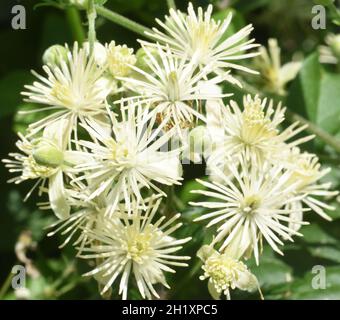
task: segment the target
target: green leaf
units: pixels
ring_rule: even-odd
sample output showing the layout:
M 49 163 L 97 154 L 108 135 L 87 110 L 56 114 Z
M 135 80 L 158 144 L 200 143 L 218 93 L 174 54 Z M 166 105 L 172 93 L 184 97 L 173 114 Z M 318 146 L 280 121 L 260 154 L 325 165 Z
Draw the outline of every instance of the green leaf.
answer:
M 18 113 L 21 111 L 30 111 L 39 108 L 39 105 L 31 103 L 27 103 L 23 104 L 20 104 L 17 108 L 17 112 L 14 118 L 14 121 L 13 128 L 15 132 L 19 132 L 23 134 L 26 132 L 28 125 L 32 123 L 41 119 L 42 115 L 47 117 L 48 113 L 49 112 L 43 111 L 39 112 L 23 113 Z
M 304 62 L 298 76 L 294 81 L 289 92 L 287 99 L 287 105 L 291 110 L 299 113 L 306 117 L 311 121 L 319 126 L 326 131 L 333 134 L 339 131 L 340 125 L 340 110 L 339 106 L 340 94 L 340 75 L 327 72 L 321 68 L 318 58 L 319 58 L 317 53 L 312 53 Z
M 316 289 L 312 286 L 314 278 L 319 275 L 317 273 L 307 272 L 303 278 L 293 283 L 290 289 L 289 299 L 315 299 L 319 300 L 323 299 L 340 299 L 340 267 L 325 267 L 325 279 L 326 289 Z
M 298 293 L 290 297 L 291 299 L 308 300 L 339 300 L 340 298 L 340 285 L 338 285 L 333 287 L 324 289 L 318 289 L 316 290 L 311 288 L 307 291 L 302 293 Z
M 320 86 L 321 68 L 320 64 L 318 60 L 318 55 L 315 53 L 307 57 L 302 66 L 297 78 L 293 81 L 292 86 L 287 98 L 287 105 L 292 111 L 297 112 L 308 117 L 312 122 L 316 122 L 318 111 L 318 103 Z
M 0 112 L 0 118 L 16 112 L 17 106 L 21 103 L 22 99 L 20 93 L 23 89 L 23 86 L 28 83 L 31 82 L 32 76 L 28 71 L 18 70 L 11 72 L 5 76 L 0 79 L 0 99 L 1 103 Z
M 291 267 L 286 264 L 278 259 L 265 259 L 267 260 L 262 259 L 260 262 L 260 267 L 251 269 L 251 270 L 257 277 L 259 281 L 261 289 L 267 290 L 274 286 L 281 285 L 288 283 L 292 280 L 292 271 Z
M 322 77 L 321 81 L 320 90 L 320 95 L 318 103 L 317 111 L 316 122 L 320 127 L 327 131 L 331 133 L 335 133 L 340 131 L 340 110 L 339 106 L 340 96 L 340 74 L 334 74 L 325 72 Z
M 265 244 L 263 252 L 260 258 L 259 266 L 255 266 L 255 259 L 253 258 L 246 262 L 252 273 L 254 273 L 258 279 L 261 288 L 267 291 L 279 285 L 283 286 L 289 283 L 292 279 L 292 268 L 284 262 L 276 257 L 277 256 L 268 245 Z
M 334 247 L 328 246 L 322 247 L 324 246 L 309 248 L 310 253 L 315 257 L 326 259 L 336 262 L 340 263 L 340 250 Z
M 315 223 L 307 226 L 304 226 L 301 230 L 302 235 L 303 233 L 303 240 L 308 243 L 315 244 L 336 244 L 338 240 L 334 238 L 327 233 L 318 225 Z
M 180 194 L 180 199 L 181 199 L 183 203 L 187 204 L 188 202 L 197 200 L 201 195 L 197 193 L 191 193 L 192 190 L 204 190 L 207 188 L 195 180 L 191 180 L 187 182 L 186 182 L 181 189 Z

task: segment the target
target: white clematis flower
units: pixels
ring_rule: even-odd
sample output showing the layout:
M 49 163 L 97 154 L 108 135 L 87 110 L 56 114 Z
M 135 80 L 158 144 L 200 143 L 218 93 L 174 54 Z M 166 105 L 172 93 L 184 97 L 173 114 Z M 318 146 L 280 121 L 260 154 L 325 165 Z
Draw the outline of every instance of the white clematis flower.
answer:
M 285 108 L 282 108 L 280 103 L 275 109 L 271 100 L 268 106 L 266 98 L 262 100 L 256 96 L 253 99 L 249 94 L 243 98 L 243 110 L 232 100 L 227 108 L 222 105 L 220 110 L 224 133 L 224 138 L 218 143 L 209 156 L 207 162 L 209 168 L 212 173 L 216 170 L 221 170 L 227 173 L 228 168 L 227 159 L 232 159 L 237 162 L 239 153 L 247 160 L 251 162 L 255 165 L 262 166 L 263 162 L 268 161 L 274 163 L 287 156 L 291 148 L 315 138 L 313 135 L 308 136 L 294 140 L 291 139 L 308 126 L 306 125 L 299 127 L 299 122 L 295 122 L 280 133 L 279 126 L 284 120 Z
M 162 119 L 170 116 L 170 125 L 177 127 L 180 135 L 180 129 L 192 126 L 195 118 L 205 121 L 205 118 L 200 110 L 199 100 L 205 100 L 211 98 L 230 96 L 230 94 L 203 93 L 199 91 L 199 82 L 205 78 L 210 67 L 206 67 L 196 72 L 197 68 L 197 64 L 195 56 L 189 63 L 185 58 L 178 59 L 168 50 L 164 50 L 158 45 L 157 50 L 160 59 L 156 59 L 153 55 L 153 51 L 144 46 L 144 50 L 147 57 L 146 62 L 153 73 L 148 73 L 138 67 L 130 66 L 134 71 L 144 77 L 144 79 L 128 78 L 120 78 L 126 82 L 126 86 L 139 94 L 126 99 L 139 100 L 143 103 L 147 103 L 153 105 L 153 112 L 158 113 Z M 223 77 L 216 77 L 207 81 L 207 83 L 212 85 L 220 82 L 229 75 Z
M 195 59 L 200 66 L 211 65 L 210 72 L 221 74 L 231 69 L 240 70 L 251 73 L 257 73 L 257 72 L 233 62 L 236 60 L 246 59 L 258 55 L 258 52 L 246 52 L 260 45 L 253 43 L 254 39 L 246 40 L 253 29 L 252 25 L 248 25 L 226 39 L 222 39 L 232 20 L 231 12 L 224 21 L 216 21 L 211 17 L 213 6 L 210 4 L 204 13 L 202 7 L 198 8 L 197 15 L 191 2 L 188 6 L 188 14 L 185 14 L 178 10 L 170 9 L 170 15 L 165 17 L 165 23 L 156 18 L 156 22 L 164 29 L 164 33 L 153 27 L 153 33 L 145 32 L 158 42 L 165 45 L 169 45 L 172 51 L 177 55 L 181 57 L 185 56 L 189 60 Z M 231 76 L 229 80 L 234 81 Z
M 93 57 L 89 58 L 85 49 L 79 49 L 77 43 L 75 43 L 72 52 L 67 47 L 67 60 L 61 60 L 59 66 L 46 65 L 42 67 L 48 76 L 46 78 L 33 71 L 31 72 L 40 80 L 24 87 L 28 90 L 21 94 L 28 97 L 25 101 L 48 105 L 42 108 L 28 112 L 36 112 L 46 110 L 54 111 L 50 115 L 34 123 L 29 126 L 30 134 L 34 134 L 44 128 L 52 124 L 59 119 L 66 119 L 71 122 L 72 128 L 76 133 L 78 120 L 84 123 L 84 119 L 97 119 L 105 115 L 105 100 L 107 96 L 111 91 L 111 87 L 102 78 L 104 70 L 98 66 Z
M 65 120 L 59 120 L 44 129 L 43 134 L 41 138 L 29 139 L 19 134 L 20 138 L 16 145 L 22 153 L 13 153 L 9 155 L 15 159 L 11 160 L 3 160 L 10 172 L 19 172 L 20 175 L 9 180 L 9 182 L 20 183 L 27 180 L 38 180 L 25 198 L 27 199 L 34 189 L 40 185 L 39 192 L 40 196 L 47 188 L 49 197 L 50 206 L 58 218 L 65 218 L 69 216 L 70 208 L 66 198 L 66 193 L 64 185 L 64 177 L 65 175 L 72 179 L 72 167 L 80 163 L 83 159 L 71 150 L 67 150 L 69 137 L 71 128 L 70 123 Z
M 289 216 L 295 211 L 288 208 L 288 204 L 301 200 L 303 196 L 294 196 L 293 193 L 298 184 L 287 184 L 291 172 L 283 170 L 282 166 L 273 166 L 267 163 L 261 168 L 254 165 L 249 167 L 246 162 L 241 159 L 239 169 L 233 161 L 229 161 L 229 169 L 231 173 L 229 177 L 220 172 L 222 183 L 197 180 L 208 190 L 195 190 L 191 191 L 205 196 L 215 198 L 216 200 L 201 202 L 192 202 L 193 205 L 212 209 L 212 212 L 203 215 L 194 221 L 212 219 L 207 226 L 218 225 L 217 235 L 212 244 L 223 242 L 219 250 L 222 251 L 230 246 L 239 248 L 236 257 L 240 257 L 253 251 L 257 264 L 259 263 L 260 243 L 261 245 L 263 236 L 275 252 L 283 254 L 277 245 L 284 245 L 279 236 L 293 241 L 290 235 L 302 235 L 285 225 L 290 222 L 302 224 L 305 222 L 295 220 Z
M 340 193 L 337 191 L 330 191 L 331 183 L 328 182 L 324 183 L 319 183 L 317 182 L 330 172 L 330 168 L 322 169 L 318 159 L 316 155 L 305 152 L 301 153 L 298 148 L 294 148 L 291 152 L 287 160 L 287 167 L 291 172 L 291 176 L 288 182 L 297 184 L 295 192 L 296 195 L 304 195 L 304 197 L 289 204 L 288 207 L 294 210 L 293 216 L 294 220 L 301 221 L 303 220 L 303 207 L 306 206 L 328 221 L 332 220 L 325 210 L 335 210 L 335 207 L 328 204 L 320 199 L 320 197 L 332 198 Z M 298 223 L 291 223 L 290 227 L 295 230 L 299 229 L 301 225 Z
M 219 300 L 222 293 L 230 300 L 230 290 L 233 290 L 237 288 L 241 290 L 250 292 L 258 289 L 262 300 L 263 298 L 257 278 L 249 270 L 245 264 L 232 256 L 229 252 L 219 253 L 210 246 L 205 245 L 197 252 L 197 256 L 202 260 L 203 264 L 202 268 L 204 272 L 203 276 L 198 277 L 202 280 L 208 279 L 208 286 L 209 292 L 214 299 Z
M 141 188 L 152 189 L 158 193 L 165 195 L 157 184 L 165 185 L 180 184 L 182 169 L 179 157 L 180 149 L 170 150 L 170 140 L 176 133 L 175 129 L 168 131 L 163 131 L 166 121 L 153 130 L 156 120 L 156 114 L 151 115 L 147 108 L 139 104 L 138 106 L 129 105 L 122 109 L 121 115 L 122 121 L 118 121 L 117 116 L 108 110 L 112 123 L 112 131 L 108 132 L 95 122 L 89 121 L 84 127 L 92 137 L 93 142 L 85 141 L 79 141 L 80 145 L 88 149 L 93 160 L 78 166 L 78 170 L 84 173 L 80 179 L 85 179 L 90 182 L 91 194 L 88 201 L 103 193 L 110 198 L 107 212 L 111 217 L 122 198 L 130 210 L 131 199 L 143 200 Z
M 119 288 L 119 294 L 122 294 L 123 299 L 127 299 L 128 285 L 132 274 L 133 274 L 137 284 L 138 289 L 143 298 L 151 299 L 154 296 L 160 298 L 153 286 L 158 283 L 169 288 L 163 272 L 169 272 L 173 273 L 176 271 L 170 266 L 188 266 L 184 261 L 191 257 L 174 255 L 173 253 L 181 249 L 183 244 L 189 241 L 192 238 L 176 239 L 170 235 L 182 225 L 181 223 L 172 224 L 180 217 L 180 214 L 175 215 L 169 220 L 164 222 L 165 217 L 155 218 L 160 201 L 160 199 L 156 201 L 150 201 L 145 212 L 133 205 L 133 214 L 120 219 L 108 220 L 94 231 L 88 231 L 90 236 L 93 240 L 90 246 L 84 248 L 80 257 L 87 259 L 97 259 L 99 262 L 94 269 L 86 274 L 87 276 L 98 275 L 105 284 L 102 290 L 102 294 L 105 293 L 118 278 L 120 275 Z

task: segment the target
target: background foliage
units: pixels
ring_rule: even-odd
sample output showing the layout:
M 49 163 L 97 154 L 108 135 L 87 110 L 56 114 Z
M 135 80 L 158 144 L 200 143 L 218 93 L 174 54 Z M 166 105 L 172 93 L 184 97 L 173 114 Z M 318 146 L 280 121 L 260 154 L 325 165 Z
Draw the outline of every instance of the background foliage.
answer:
M 329 32 L 336 32 L 336 26 L 327 21 L 327 30 L 313 30 L 311 24 L 313 3 L 309 0 L 233 0 L 228 8 L 223 5 L 226 1 L 193 0 L 194 5 L 207 6 L 208 2 L 220 3 L 215 9 L 217 18 L 223 18 L 230 10 L 234 10 L 234 21 L 230 32 L 252 22 L 255 27 L 254 36 L 259 43 L 266 45 L 269 37 L 277 38 L 282 49 L 282 62 L 289 61 L 295 52 L 304 58 L 302 70 L 289 86 L 286 102 L 289 109 L 302 115 L 335 137 L 340 138 L 340 74 L 330 67 L 319 65 L 317 47 L 324 42 L 325 35 Z M 29 229 L 35 246 L 27 252 L 39 274 L 35 277 L 28 276 L 26 285 L 32 299 L 100 299 L 95 281 L 82 278 L 81 274 L 89 268 L 86 262 L 73 259 L 72 247 L 67 247 L 62 251 L 58 249 L 58 239 L 47 237 L 44 227 L 53 221 L 53 216 L 36 208 L 34 196 L 24 204 L 22 200 L 30 186 L 26 184 L 15 186 L 6 184 L 9 175 L 1 164 L 0 220 L 0 299 L 17 299 L 11 288 L 7 290 L 8 276 L 13 265 L 18 263 L 14 248 L 21 233 Z M 74 40 L 64 11 L 50 6 L 34 7 L 37 2 L 32 0 L 12 1 L 2 0 L 0 4 L 0 108 L 1 157 L 14 150 L 15 132 L 22 129 L 29 119 L 14 115 L 19 108 L 27 108 L 20 95 L 23 85 L 31 81 L 30 69 L 40 70 L 42 53 L 49 45 L 70 43 Z M 331 224 L 314 215 L 307 215 L 311 224 L 302 228 L 304 237 L 284 247 L 285 257 L 280 257 L 266 248 L 259 268 L 250 260 L 251 269 L 258 277 L 266 299 L 340 299 L 340 204 L 334 200 L 337 210 L 328 213 L 335 219 Z M 210 298 L 205 283 L 199 280 L 200 267 L 198 259 L 194 257 L 196 250 L 211 237 L 211 230 L 204 230 L 200 224 L 191 223 L 192 217 L 198 214 L 197 209 L 186 207 L 183 212 L 185 224 L 180 233 L 193 236 L 193 240 L 184 250 L 193 257 L 188 268 L 180 269 L 169 281 L 172 288 L 171 292 L 164 292 L 162 296 L 169 299 Z M 168 10 L 166 0 L 108 0 L 105 6 L 149 27 L 153 27 L 155 16 L 161 19 Z M 102 42 L 115 41 L 137 49 L 136 34 L 100 18 L 97 21 L 97 37 Z M 339 154 L 320 140 L 316 139 L 305 147 L 318 154 L 323 164 L 332 167 L 332 172 L 327 177 L 338 189 L 340 181 Z M 188 182 L 176 190 L 177 195 L 185 204 L 196 196 L 188 192 L 195 186 L 194 178 L 204 175 L 204 166 L 185 165 L 185 177 Z M 11 7 L 18 3 L 23 4 L 27 11 L 27 30 L 11 30 Z M 316 265 L 326 266 L 327 288 L 323 290 L 315 290 L 311 288 L 312 268 Z M 256 295 L 234 292 L 233 298 L 248 299 L 259 297 Z M 178 7 L 185 10 L 188 1 L 176 0 Z M 234 100 L 240 99 L 242 92 L 235 92 Z M 139 298 L 138 293 L 133 291 L 133 298 Z

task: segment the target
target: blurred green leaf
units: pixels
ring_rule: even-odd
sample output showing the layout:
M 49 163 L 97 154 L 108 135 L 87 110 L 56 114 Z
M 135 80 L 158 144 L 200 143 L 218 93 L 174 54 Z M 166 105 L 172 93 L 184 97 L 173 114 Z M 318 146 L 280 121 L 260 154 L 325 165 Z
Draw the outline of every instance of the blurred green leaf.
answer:
M 314 223 L 309 225 L 305 226 L 301 229 L 301 233 L 303 234 L 303 240 L 308 243 L 315 244 L 336 244 L 338 240 L 334 238 L 328 234 L 318 225 Z
M 25 111 L 25 112 L 40 108 L 42 107 L 38 105 L 31 103 L 26 103 L 18 106 L 17 110 L 20 111 L 15 114 L 13 128 L 15 132 L 25 133 L 28 126 L 30 124 L 39 120 L 43 117 L 47 116 L 49 113 L 48 111 L 44 111 L 27 113 L 18 113 L 21 111 Z
M 336 133 L 340 127 L 340 110 L 339 106 L 340 96 L 340 75 L 327 72 L 321 68 L 317 53 L 314 53 L 306 58 L 303 64 L 298 76 L 293 83 L 289 92 L 287 99 L 287 105 L 290 109 L 303 115 L 307 115 L 308 119 L 320 126 L 323 129 L 331 133 Z
M 313 278 L 318 274 L 310 272 L 307 272 L 303 278 L 293 283 L 290 289 L 290 299 L 329 299 L 340 299 L 340 267 L 325 267 L 325 279 L 326 289 L 317 289 L 313 288 L 312 284 Z
M 23 89 L 23 86 L 31 81 L 32 76 L 29 71 L 23 70 L 15 70 L 0 79 L 0 99 L 1 103 L 0 112 L 0 118 L 16 112 L 17 106 L 21 103 L 22 99 L 20 93 Z
M 257 277 L 259 281 L 260 285 L 263 290 L 267 290 L 274 286 L 282 285 L 291 281 L 292 277 L 292 268 L 286 264 L 282 261 L 278 259 L 270 258 L 272 259 L 261 259 L 259 268 L 252 268 L 251 270 Z
M 327 259 L 332 261 L 340 263 L 340 250 L 337 248 L 329 246 L 319 246 L 321 247 L 317 247 L 309 248 L 310 253 L 315 257 Z
M 320 88 L 320 95 L 318 103 L 316 119 L 316 123 L 322 128 L 331 133 L 335 133 L 340 131 L 340 105 L 339 107 L 340 99 L 340 74 L 335 74 L 324 72 L 322 76 Z
M 181 201 L 186 204 L 191 201 L 194 201 L 200 197 L 202 195 L 195 193 L 191 193 L 192 190 L 203 190 L 207 188 L 205 187 L 195 180 L 191 180 L 187 182 L 182 186 L 179 197 L 180 196 Z
M 287 98 L 287 106 L 293 111 L 305 115 L 305 113 L 312 122 L 316 122 L 318 111 L 318 103 L 320 87 L 321 77 L 321 67 L 316 53 L 314 53 L 306 58 L 302 66 L 297 78 L 293 82 Z

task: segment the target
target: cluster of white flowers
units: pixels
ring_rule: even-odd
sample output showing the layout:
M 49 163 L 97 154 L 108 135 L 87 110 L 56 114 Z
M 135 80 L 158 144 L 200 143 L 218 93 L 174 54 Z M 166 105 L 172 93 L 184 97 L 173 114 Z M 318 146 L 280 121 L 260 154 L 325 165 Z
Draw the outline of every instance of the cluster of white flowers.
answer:
M 241 107 L 231 100 L 227 106 L 224 99 L 234 93 L 221 90 L 225 81 L 237 86 L 243 85 L 231 71 L 257 73 L 234 62 L 256 56 L 260 52 L 250 50 L 259 46 L 249 36 L 253 28 L 250 24 L 226 39 L 224 34 L 231 22 L 231 13 L 223 22 L 212 19 L 212 4 L 204 13 L 201 7 L 196 13 L 190 2 L 187 14 L 171 9 L 164 22 L 157 20 L 162 31 L 155 28 L 147 35 L 157 42 L 140 41 L 141 47 L 136 55 L 125 45 L 94 43 L 92 52 L 89 44 L 51 47 L 43 54 L 45 76 L 33 72 L 38 79 L 22 93 L 27 101 L 44 106 L 30 111 L 42 116 L 28 127 L 26 136 L 21 134 L 17 146 L 21 152 L 10 154 L 12 160 L 3 160 L 10 171 L 20 173 L 10 181 L 17 183 L 28 180 L 36 181 L 28 196 L 37 188 L 39 195 L 48 194 L 48 201 L 38 204 L 43 209 L 52 209 L 58 219 L 49 235 L 57 233 L 66 236 L 62 246 L 72 242 L 79 258 L 94 260 L 94 269 L 86 274 L 98 280 L 103 294 L 119 279 L 118 293 L 126 300 L 131 276 L 143 298 L 160 297 L 153 286 L 158 283 L 168 287 L 164 272 L 175 272 L 171 266 L 186 266 L 187 256 L 173 255 L 191 238 L 177 239 L 171 234 L 182 225 L 177 220 L 181 214 L 165 213 L 163 201 L 170 186 L 182 184 L 182 159 L 186 157 L 194 161 L 205 159 L 209 175 L 207 180 L 199 180 L 203 190 L 192 190 L 210 199 L 192 204 L 213 210 L 195 220 L 212 219 L 207 226 L 217 225 L 217 234 L 209 247 L 203 247 L 199 254 L 204 263 L 202 280 L 208 278 L 210 292 L 217 299 L 222 292 L 230 299 L 230 289 L 252 290 L 258 288 L 258 281 L 242 261 L 253 253 L 258 264 L 263 237 L 276 252 L 281 253 L 278 245 L 298 234 L 303 221 L 303 213 L 311 209 L 324 218 L 329 219 L 324 210 L 332 207 L 316 198 L 336 194 L 328 190 L 330 185 L 317 183 L 329 170 L 321 169 L 316 156 L 301 151 L 297 146 L 313 137 L 293 138 L 305 128 L 295 123 L 281 131 L 285 109 L 257 96 L 245 96 Z M 203 151 L 194 150 L 204 145 Z M 213 246 L 219 246 L 219 252 L 214 250 Z

